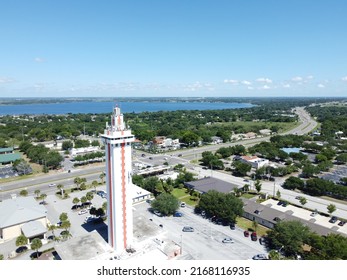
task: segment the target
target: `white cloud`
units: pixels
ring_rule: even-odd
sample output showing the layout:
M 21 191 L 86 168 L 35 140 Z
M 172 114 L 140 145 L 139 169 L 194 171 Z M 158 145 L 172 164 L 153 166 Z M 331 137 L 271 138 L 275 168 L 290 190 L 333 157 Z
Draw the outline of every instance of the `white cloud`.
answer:
M 342 76 L 342 81 L 347 81 L 347 76 L 343 77 Z
M 267 85 L 265 85 L 261 88 L 264 89 L 266 90 L 271 88 Z
M 249 90 L 253 90 L 254 88 L 255 87 L 248 86 L 247 89 Z
M 231 80 L 226 79 L 225 78 L 224 83 L 234 84 L 232 85 L 238 85 L 239 83 L 239 81 L 237 80 L 229 79 Z
M 15 81 L 11 78 L 7 77 L 0 77 L 0 84 L 4 84 L 13 82 Z
M 290 84 L 284 84 L 283 87 L 286 88 L 290 88 L 291 87 Z
M 325 85 L 321 84 L 318 84 L 317 87 L 321 88 L 325 88 Z
M 255 80 L 258 82 L 267 83 L 272 83 L 272 80 L 268 78 L 259 78 Z
M 311 80 L 315 77 L 312 75 L 310 75 L 306 77 L 307 80 Z
M 247 86 L 252 84 L 250 81 L 244 80 L 240 82 L 242 83 L 240 84 L 246 85 L 247 85 Z
M 297 77 L 293 77 L 291 80 L 294 82 L 302 82 L 303 80 L 303 78 L 299 76 L 295 76 Z

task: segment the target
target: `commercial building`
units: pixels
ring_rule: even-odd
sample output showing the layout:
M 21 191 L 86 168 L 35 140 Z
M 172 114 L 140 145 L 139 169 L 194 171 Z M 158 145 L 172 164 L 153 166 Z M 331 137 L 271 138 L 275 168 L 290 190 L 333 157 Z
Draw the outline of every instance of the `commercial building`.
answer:
M 5 241 L 15 238 L 23 234 L 29 239 L 29 241 L 36 237 L 44 238 L 47 230 L 47 211 L 45 207 L 41 205 L 32 197 L 14 197 L 14 198 L 2 201 L 0 204 L 0 240 Z

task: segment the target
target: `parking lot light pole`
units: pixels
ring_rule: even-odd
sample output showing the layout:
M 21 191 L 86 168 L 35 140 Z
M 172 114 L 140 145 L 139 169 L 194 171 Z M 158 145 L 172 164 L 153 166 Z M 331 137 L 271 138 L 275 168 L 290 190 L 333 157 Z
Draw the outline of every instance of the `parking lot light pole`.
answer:
M 181 236 L 181 241 L 180 244 L 181 242 L 180 247 L 180 253 L 182 256 L 183 252 L 183 235 L 181 234 L 180 238 Z

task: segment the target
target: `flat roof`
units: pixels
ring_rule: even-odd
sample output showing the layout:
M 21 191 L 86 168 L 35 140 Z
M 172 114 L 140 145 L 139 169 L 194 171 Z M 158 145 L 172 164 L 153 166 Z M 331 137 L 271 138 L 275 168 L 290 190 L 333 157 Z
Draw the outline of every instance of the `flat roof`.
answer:
M 19 224 L 20 224 L 46 217 L 47 215 L 47 210 L 44 206 L 39 204 L 33 197 L 15 197 L 17 198 L 4 200 L 0 204 L 0 228 L 4 228 Z
M 60 243 L 54 246 L 55 250 L 62 260 L 80 260 L 103 259 L 107 259 L 108 255 L 112 254 L 113 250 L 109 244 L 103 239 L 97 231 L 93 231 L 90 233 L 88 233 L 82 236 L 75 237 L 68 240 Z
M 194 181 L 186 182 L 184 183 L 186 187 L 192 188 L 202 193 L 206 193 L 210 190 L 215 190 L 219 192 L 225 193 L 229 193 L 233 191 L 236 188 L 238 188 L 238 186 L 229 182 L 224 181 L 213 177 L 207 177 Z
M 22 231 L 24 235 L 28 238 L 30 238 L 36 236 L 41 235 L 47 232 L 47 230 L 46 228 L 41 222 L 37 221 L 31 221 L 29 222 L 24 224 L 21 228 Z

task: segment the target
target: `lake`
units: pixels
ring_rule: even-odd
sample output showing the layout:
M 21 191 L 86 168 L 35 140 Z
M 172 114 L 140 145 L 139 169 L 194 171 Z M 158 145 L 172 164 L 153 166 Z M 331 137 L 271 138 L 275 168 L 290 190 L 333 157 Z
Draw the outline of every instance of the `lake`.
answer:
M 69 102 L 65 103 L 57 103 L 35 104 L 11 105 L 0 105 L 0 115 L 45 114 L 90 113 L 110 113 L 116 104 L 115 102 Z M 247 108 L 254 107 L 254 105 L 247 103 L 234 103 L 212 102 L 120 102 L 118 105 L 123 113 L 128 113 L 135 112 L 133 113 L 164 111 L 189 110 L 211 110 L 230 109 Z

